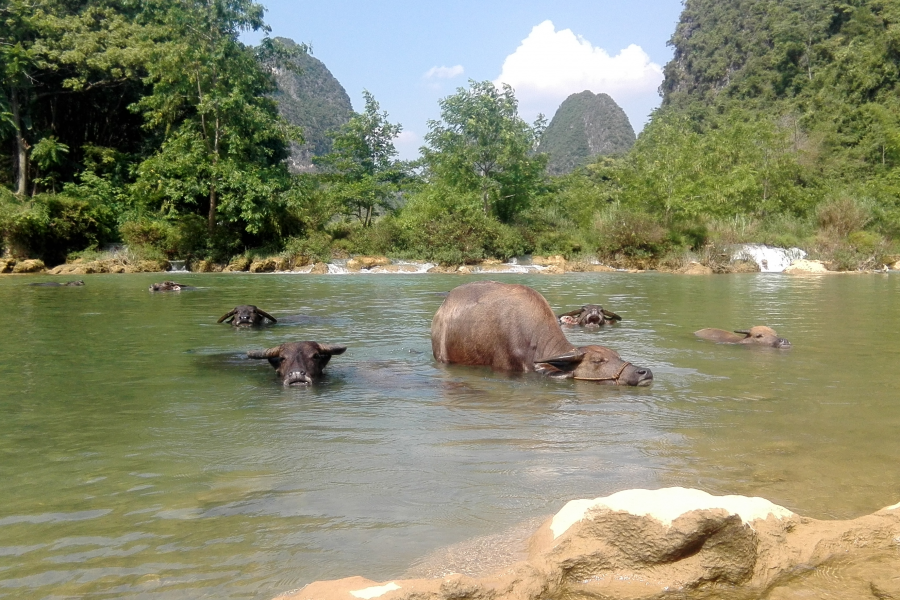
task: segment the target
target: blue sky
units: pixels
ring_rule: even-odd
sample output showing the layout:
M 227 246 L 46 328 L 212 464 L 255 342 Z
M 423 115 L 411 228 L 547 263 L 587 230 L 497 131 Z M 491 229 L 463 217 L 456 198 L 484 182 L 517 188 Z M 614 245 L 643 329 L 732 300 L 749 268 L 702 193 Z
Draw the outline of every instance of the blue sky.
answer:
M 539 111 L 549 119 L 565 96 L 585 90 L 608 93 L 624 108 L 637 132 L 642 128 L 652 110 L 659 104 L 658 88 L 662 68 L 673 56 L 666 43 L 672 35 L 682 8 L 681 0 L 506 1 L 470 0 L 438 3 L 397 0 L 381 2 L 338 0 L 317 3 L 285 0 L 261 0 L 273 34 L 312 44 L 313 55 L 323 62 L 347 90 L 356 111 L 362 108 L 362 91 L 367 88 L 389 115 L 389 120 L 403 125 L 404 131 L 396 143 L 402 158 L 415 158 L 428 130 L 427 120 L 440 118 L 438 100 L 467 85 L 469 79 L 511 83 L 520 102 L 520 114 L 531 122 Z

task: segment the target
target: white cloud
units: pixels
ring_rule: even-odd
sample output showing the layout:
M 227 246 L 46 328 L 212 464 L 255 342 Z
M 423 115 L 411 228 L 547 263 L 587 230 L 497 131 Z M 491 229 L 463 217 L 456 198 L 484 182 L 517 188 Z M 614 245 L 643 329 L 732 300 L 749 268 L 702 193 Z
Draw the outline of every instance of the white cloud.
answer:
M 535 26 L 514 52 L 505 59 L 500 76 L 495 80 L 495 84 L 507 83 L 514 88 L 520 105 L 520 113 L 530 121 L 539 111 L 551 118 L 562 101 L 571 94 L 587 90 L 597 93 L 608 93 L 628 114 L 635 129 L 639 130 L 647 118 L 651 109 L 659 104 L 658 88 L 663 79 L 662 68 L 653 62 L 640 46 L 632 44 L 614 56 L 568 29 L 557 31 L 550 20 Z
M 464 69 L 462 65 L 456 65 L 452 67 L 443 66 L 439 67 L 435 66 L 428 70 L 423 76 L 425 79 L 448 79 L 456 77 L 464 73 Z
M 395 138 L 394 143 L 400 158 L 404 160 L 411 160 L 417 158 L 422 141 L 421 137 L 416 133 L 412 131 L 404 130 Z

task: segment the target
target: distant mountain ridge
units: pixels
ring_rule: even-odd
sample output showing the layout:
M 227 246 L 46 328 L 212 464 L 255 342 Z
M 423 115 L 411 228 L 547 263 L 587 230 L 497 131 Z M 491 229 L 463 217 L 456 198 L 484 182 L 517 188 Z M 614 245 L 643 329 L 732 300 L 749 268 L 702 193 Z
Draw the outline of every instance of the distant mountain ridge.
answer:
M 548 172 L 555 175 L 567 173 L 597 155 L 621 154 L 627 152 L 634 144 L 636 136 L 626 114 L 608 94 L 585 91 L 571 95 L 562 103 L 542 136 L 538 151 L 549 154 Z
M 291 124 L 302 128 L 305 144 L 291 144 L 291 155 L 288 161 L 290 170 L 295 173 L 313 171 L 312 157 L 330 153 L 332 140 L 325 134 L 348 122 L 353 114 L 352 104 L 344 88 L 321 61 L 308 54 L 303 54 L 294 63 L 300 67 L 300 74 L 284 69 L 276 69 L 275 74 L 278 90 L 275 95 L 281 115 Z M 278 37 L 279 41 L 289 48 L 298 46 L 293 40 Z

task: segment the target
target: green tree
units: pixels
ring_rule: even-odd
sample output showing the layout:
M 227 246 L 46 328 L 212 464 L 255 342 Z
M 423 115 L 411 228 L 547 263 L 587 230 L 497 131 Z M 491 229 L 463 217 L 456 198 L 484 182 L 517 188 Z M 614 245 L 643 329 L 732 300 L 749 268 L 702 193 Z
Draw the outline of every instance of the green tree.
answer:
M 440 100 L 441 121 L 429 121 L 428 146 L 422 148 L 423 157 L 433 178 L 465 192 L 479 193 L 484 214 L 498 217 L 501 221 L 508 222 L 517 214 L 526 208 L 543 183 L 546 155 L 533 153 L 546 123 L 542 114 L 532 126 L 518 116 L 518 104 L 512 88 L 504 84 L 500 90 L 490 81 L 476 82 L 471 80 L 469 89 L 459 88 L 456 94 Z
M 172 3 L 161 0 L 148 9 L 167 38 L 155 45 L 147 66 L 152 92 L 133 106 L 144 115 L 146 127 L 162 136 L 164 141 L 157 152 L 139 165 L 135 193 L 165 214 L 176 215 L 182 212 L 206 212 L 209 233 L 214 233 L 220 221 L 235 224 L 247 232 L 258 235 L 264 229 L 281 192 L 289 186 L 284 160 L 289 139 L 300 134 L 279 118 L 274 101 L 268 96 L 274 89 L 274 78 L 262 65 L 264 57 L 238 40 L 241 32 L 268 30 L 262 19 L 264 7 L 249 0 L 182 0 Z M 261 48 L 272 48 L 268 39 Z
M 397 194 L 399 183 L 407 176 L 403 164 L 395 158 L 397 154 L 393 141 L 402 132 L 402 125 L 388 122 L 388 112 L 380 112 L 380 105 L 368 91 L 364 91 L 365 109 L 362 113 L 356 114 L 336 132 L 332 132 L 332 153 L 314 159 L 314 163 L 321 168 L 330 193 L 341 201 L 347 214 L 355 215 L 365 228 L 369 226 L 378 209 L 387 207 L 391 198 Z

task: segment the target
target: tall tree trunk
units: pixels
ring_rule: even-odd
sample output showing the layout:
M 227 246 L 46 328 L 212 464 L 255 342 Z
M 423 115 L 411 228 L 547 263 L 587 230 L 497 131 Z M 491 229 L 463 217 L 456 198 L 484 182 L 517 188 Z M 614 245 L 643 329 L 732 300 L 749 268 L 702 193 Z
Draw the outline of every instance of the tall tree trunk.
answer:
M 21 119 L 20 108 L 17 91 L 15 87 L 11 85 L 11 105 L 12 113 L 15 129 L 17 162 L 17 195 L 22 196 L 26 195 L 28 182 L 27 159 L 27 144 L 25 140 Z
M 216 225 L 216 217 L 217 201 L 216 184 L 214 180 L 210 187 L 208 222 L 208 228 L 210 235 L 214 232 Z

